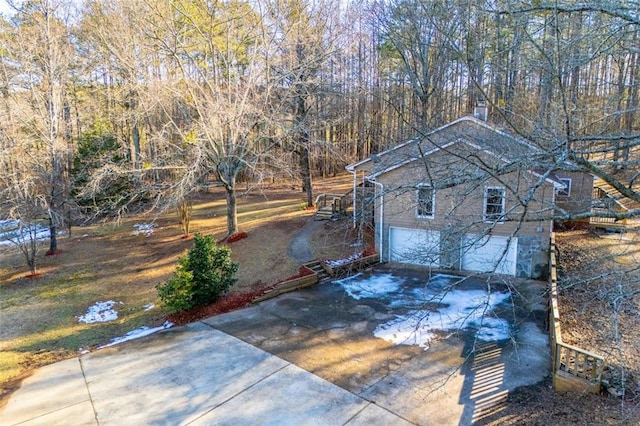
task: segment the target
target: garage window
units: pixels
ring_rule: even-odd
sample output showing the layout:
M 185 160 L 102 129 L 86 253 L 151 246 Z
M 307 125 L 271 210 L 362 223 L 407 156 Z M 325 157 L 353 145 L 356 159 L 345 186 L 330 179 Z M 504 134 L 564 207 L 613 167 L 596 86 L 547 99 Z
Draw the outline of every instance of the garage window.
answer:
M 417 191 L 417 218 L 434 218 L 435 196 L 435 191 L 432 187 L 426 186 L 420 186 Z
M 484 197 L 484 220 L 492 222 L 504 222 L 505 204 L 505 188 L 501 187 L 486 187 Z

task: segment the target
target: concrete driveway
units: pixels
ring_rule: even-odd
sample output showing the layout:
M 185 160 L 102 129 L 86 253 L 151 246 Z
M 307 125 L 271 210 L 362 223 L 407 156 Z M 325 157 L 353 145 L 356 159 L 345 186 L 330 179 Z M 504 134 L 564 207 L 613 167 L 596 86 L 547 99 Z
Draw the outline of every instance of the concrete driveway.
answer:
M 479 420 L 486 422 L 499 417 L 507 402 L 508 392 L 520 386 L 537 383 L 548 375 L 550 363 L 548 339 L 544 326 L 546 312 L 545 283 L 530 280 L 490 281 L 433 274 L 420 270 L 377 268 L 352 278 L 285 295 L 243 310 L 207 319 L 206 323 L 292 363 L 412 423 L 428 425 L 467 425 Z M 446 308 L 450 303 L 462 313 L 458 316 Z M 494 295 L 509 295 L 500 302 Z M 491 336 L 502 338 L 496 342 Z
M 520 280 L 511 290 L 502 282 L 429 275 L 426 271 L 380 268 L 352 278 L 283 295 L 254 306 L 45 367 L 26 380 L 0 413 L 0 424 L 274 424 L 367 424 L 416 424 L 463 425 L 496 420 L 507 403 L 508 392 L 516 387 L 538 382 L 548 375 L 549 351 L 544 325 L 544 283 Z

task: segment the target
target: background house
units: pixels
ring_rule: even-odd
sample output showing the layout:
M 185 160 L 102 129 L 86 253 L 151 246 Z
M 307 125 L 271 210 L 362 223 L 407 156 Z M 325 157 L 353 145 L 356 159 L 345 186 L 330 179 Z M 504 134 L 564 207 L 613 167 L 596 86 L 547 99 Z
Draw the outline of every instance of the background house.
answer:
M 547 274 L 549 238 L 559 193 L 566 211 L 590 211 L 590 198 L 574 201 L 569 187 L 582 196 L 585 192 L 579 188 L 589 185 L 590 177 L 581 174 L 569 175 L 556 172 L 550 155 L 527 141 L 504 132 L 476 118 L 464 117 L 427 134 L 347 167 L 354 176 L 354 189 L 366 187 L 366 182 L 376 188 L 372 214 L 361 214 L 367 203 L 354 200 L 354 220 L 371 224 L 375 228 L 376 246 L 382 261 L 399 262 L 448 269 L 500 273 L 522 277 L 541 278 Z

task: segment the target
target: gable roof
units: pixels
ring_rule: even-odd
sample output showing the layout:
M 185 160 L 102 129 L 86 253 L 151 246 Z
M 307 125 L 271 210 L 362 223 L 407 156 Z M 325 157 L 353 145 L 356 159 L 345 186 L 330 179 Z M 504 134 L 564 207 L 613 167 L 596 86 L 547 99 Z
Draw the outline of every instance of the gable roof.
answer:
M 357 169 L 368 171 L 367 179 L 374 179 L 381 175 L 442 150 L 446 150 L 454 144 L 463 143 L 475 149 L 488 154 L 505 163 L 517 162 L 525 164 L 530 172 L 539 175 L 535 170 L 539 170 L 542 163 L 549 160 L 549 155 L 528 141 L 505 132 L 471 116 L 465 116 L 432 131 L 421 137 L 412 139 L 397 146 L 346 167 L 351 173 Z M 562 182 L 550 175 L 546 180 L 560 188 L 565 187 Z

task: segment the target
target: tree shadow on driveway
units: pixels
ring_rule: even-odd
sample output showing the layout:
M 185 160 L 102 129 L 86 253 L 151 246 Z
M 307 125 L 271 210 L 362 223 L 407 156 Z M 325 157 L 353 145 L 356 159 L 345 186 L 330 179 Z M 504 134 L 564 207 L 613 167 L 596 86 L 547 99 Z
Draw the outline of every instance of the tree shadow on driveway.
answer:
M 502 400 L 506 402 L 506 392 L 514 387 L 535 383 L 545 377 L 548 369 L 549 353 L 544 327 L 535 320 L 542 318 L 524 309 L 504 309 L 519 315 L 514 321 L 510 340 L 474 344 L 477 331 L 461 330 L 436 331 L 427 349 L 415 345 L 399 344 L 375 336 L 376 330 L 406 314 L 409 309 L 401 303 L 403 290 L 414 293 L 427 284 L 424 271 L 392 270 L 382 267 L 363 274 L 363 279 L 378 274 L 390 275 L 402 281 L 396 290 L 388 290 L 383 298 L 370 293 L 375 287 L 361 285 L 358 299 L 339 283 L 324 283 L 315 287 L 283 295 L 242 310 L 207 319 L 206 323 L 305 369 L 415 424 L 470 424 L 492 414 Z M 467 280 L 467 286 L 479 286 Z

